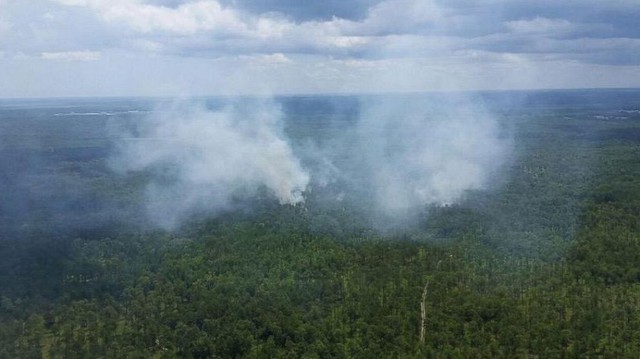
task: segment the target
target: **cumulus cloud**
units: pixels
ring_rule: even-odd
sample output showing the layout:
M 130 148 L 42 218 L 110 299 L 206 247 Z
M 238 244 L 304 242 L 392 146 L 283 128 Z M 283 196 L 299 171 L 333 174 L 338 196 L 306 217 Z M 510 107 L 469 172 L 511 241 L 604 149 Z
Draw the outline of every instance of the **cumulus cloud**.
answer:
M 245 55 L 281 53 L 285 55 L 294 54 L 315 54 L 322 56 L 353 58 L 380 56 L 380 46 L 390 50 L 383 52 L 391 57 L 442 57 L 445 52 L 451 53 L 458 50 L 476 50 L 512 53 L 539 52 L 541 48 L 539 39 L 564 37 L 568 40 L 579 38 L 624 38 L 615 19 L 606 17 L 586 21 L 579 15 L 578 0 L 565 4 L 541 6 L 533 2 L 512 3 L 503 1 L 490 1 L 481 6 L 463 2 L 451 3 L 434 0 L 391 0 L 356 2 L 353 6 L 360 17 L 339 17 L 295 20 L 290 17 L 283 5 L 294 6 L 285 0 L 268 2 L 278 12 L 270 11 L 266 4 L 258 6 L 249 2 L 214 0 L 181 1 L 103 0 L 49 0 L 60 5 L 89 8 L 97 14 L 105 25 L 120 29 L 129 39 L 120 45 L 145 50 L 188 55 L 218 57 L 232 53 Z M 622 15 L 630 13 L 629 1 L 618 0 L 610 8 Z M 503 15 L 502 19 L 489 9 L 499 6 Z M 320 11 L 315 5 L 296 5 L 299 11 L 305 6 Z M 614 37 L 601 36 L 607 33 L 619 33 Z M 591 0 L 581 2 L 599 6 Z
M 424 32 L 426 27 L 432 26 L 443 18 L 442 9 L 432 0 L 385 0 L 370 8 L 363 19 L 351 20 L 336 17 L 326 20 L 297 23 L 273 13 L 257 14 L 247 13 L 214 0 L 204 0 L 181 3 L 173 7 L 131 0 L 108 1 L 96 0 L 51 0 L 63 5 L 87 7 L 97 12 L 105 23 L 115 26 L 123 26 L 137 34 L 137 44 L 162 41 L 165 46 L 154 46 L 155 49 L 170 49 L 201 52 L 208 47 L 213 53 L 230 51 L 254 53 L 260 51 L 282 52 L 301 53 L 313 52 L 340 55 L 357 54 L 375 45 L 387 36 Z M 228 39 L 232 39 L 233 45 L 229 45 Z
M 492 68 L 508 68 L 517 63 L 542 69 L 557 64 L 575 62 L 616 66 L 640 66 L 640 52 L 635 43 L 640 37 L 640 29 L 637 25 L 640 9 L 633 0 L 568 0 L 564 2 L 488 0 L 484 1 L 402 0 L 369 0 L 310 2 L 287 0 L 54 0 L 4 1 L 0 9 L 0 48 L 5 54 L 4 59 L 13 59 L 19 54 L 41 59 L 43 64 L 64 56 L 42 54 L 71 53 L 93 52 L 101 54 L 100 59 L 137 60 L 137 66 L 145 71 L 153 57 L 173 71 L 184 62 L 210 63 L 211 71 L 220 71 L 216 78 L 225 79 L 251 66 L 253 76 L 276 85 L 266 87 L 297 89 L 310 93 L 322 88 L 330 92 L 369 88 L 367 76 L 352 70 L 385 71 L 381 66 L 347 66 L 385 60 L 396 67 L 408 63 L 422 66 L 416 77 L 433 79 L 423 82 L 421 90 L 436 90 L 448 86 L 439 73 L 424 74 L 434 69 L 482 78 Z M 111 71 L 107 61 L 84 61 L 96 64 L 96 72 Z M 183 79 L 176 76 L 169 87 L 182 88 Z M 407 87 L 388 78 L 388 89 Z M 213 93 L 221 87 L 214 80 L 209 87 Z M 493 88 L 494 82 L 486 82 L 484 88 Z M 584 83 L 588 87 L 598 87 L 598 83 Z M 511 76 L 504 74 L 497 82 Z
M 107 1 L 99 0 L 52 0 L 64 5 L 89 7 L 97 11 L 106 22 L 118 25 L 123 25 L 132 30 L 147 34 L 158 32 L 164 32 L 179 35 L 191 35 L 201 32 L 222 36 L 258 36 L 269 37 L 282 31 L 283 27 L 287 27 L 286 23 L 281 24 L 267 16 L 252 16 L 242 13 L 231 7 L 225 7 L 215 0 L 205 0 L 182 3 L 175 7 L 171 7 L 132 0 Z
M 107 21 L 125 23 L 133 29 L 145 33 L 156 31 L 165 31 L 185 35 L 191 34 L 201 31 L 207 31 L 225 34 L 235 34 L 247 31 L 246 24 L 241 21 L 235 11 L 223 8 L 220 4 L 214 1 L 201 1 L 181 5 L 175 8 L 142 4 L 136 2 L 110 3 L 102 3 L 97 7 Z
M 425 26 L 435 23 L 443 18 L 441 7 L 433 0 L 387 0 L 379 3 L 370 9 L 367 17 L 362 22 L 355 22 L 352 31 L 379 34 L 391 34 L 421 32 Z

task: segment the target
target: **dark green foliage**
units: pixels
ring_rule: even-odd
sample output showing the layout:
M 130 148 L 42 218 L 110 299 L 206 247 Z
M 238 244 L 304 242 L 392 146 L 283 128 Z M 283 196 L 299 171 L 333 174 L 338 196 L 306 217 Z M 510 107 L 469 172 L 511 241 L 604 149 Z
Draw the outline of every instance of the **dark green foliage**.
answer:
M 540 111 L 539 117 L 516 117 L 518 149 L 504 182 L 487 191 L 470 192 L 459 204 L 424 209 L 419 223 L 400 232 L 379 233 L 367 227 L 361 215 L 346 205 L 339 208 L 315 206 L 319 198 L 310 197 L 306 208 L 282 206 L 263 200 L 250 212 L 230 212 L 213 219 L 199 218 L 173 233 L 108 229 L 71 236 L 52 236 L 33 230 L 26 239 L 0 240 L 0 358 L 503 358 L 619 358 L 640 357 L 640 148 L 636 139 L 639 126 L 631 120 L 597 121 L 586 118 L 563 120 Z M 419 341 L 421 321 L 420 300 L 426 284 L 424 344 Z M 101 189 L 124 197 L 129 188 Z

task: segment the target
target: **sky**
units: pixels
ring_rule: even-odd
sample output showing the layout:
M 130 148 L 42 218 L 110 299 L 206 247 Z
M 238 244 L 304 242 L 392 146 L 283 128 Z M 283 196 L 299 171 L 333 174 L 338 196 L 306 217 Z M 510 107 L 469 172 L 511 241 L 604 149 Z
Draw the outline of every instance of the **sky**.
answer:
M 265 94 L 363 93 L 431 91 L 640 87 L 640 0 L 221 0 L 0 0 L 0 97 L 169 96 Z

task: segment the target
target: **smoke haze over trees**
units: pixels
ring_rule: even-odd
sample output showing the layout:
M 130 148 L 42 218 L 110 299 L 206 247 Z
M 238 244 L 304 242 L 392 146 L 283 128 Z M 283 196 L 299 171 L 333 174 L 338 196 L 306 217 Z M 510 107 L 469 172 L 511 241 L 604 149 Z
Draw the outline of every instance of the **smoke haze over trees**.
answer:
M 0 358 L 535 358 L 640 358 L 640 66 L 640 8 L 636 0 L 570 0 L 559 2 L 526 0 L 326 0 L 0 0 Z
M 451 124 L 474 126 L 474 120 L 492 114 L 493 121 L 475 129 L 492 147 L 470 142 L 469 158 L 483 158 L 499 149 L 513 149 L 503 162 L 488 165 L 483 187 L 465 177 L 465 191 L 452 202 L 409 202 L 407 222 L 378 209 L 376 179 L 365 169 L 379 160 L 421 151 L 412 140 L 387 147 L 394 135 L 419 134 L 417 122 L 387 122 L 384 111 L 376 109 L 381 119 L 367 124 L 361 122 L 368 110 L 385 103 L 392 113 L 427 115 L 438 109 L 423 97 L 386 97 L 371 107 L 358 97 L 284 97 L 260 107 L 228 107 L 226 99 L 209 99 L 180 111 L 185 122 L 172 127 L 166 119 L 175 116 L 173 101 L 107 100 L 2 101 L 3 171 L 1 214 L 0 357 L 145 357 L 160 355 L 196 358 L 306 356 L 332 357 L 449 356 L 513 357 L 518 355 L 634 357 L 640 314 L 637 307 L 638 168 L 638 92 L 633 90 L 532 92 L 527 94 L 487 93 L 482 96 L 487 111 Z M 261 156 L 296 154 L 288 164 L 308 175 L 303 204 L 283 204 L 265 174 L 258 183 L 243 179 L 258 172 L 230 170 L 233 194 L 216 203 L 213 189 L 201 195 L 209 202 L 184 212 L 182 189 L 162 204 L 184 215 L 171 231 L 157 230 L 157 221 L 147 221 L 151 189 L 211 181 L 193 159 L 215 164 L 215 157 L 202 157 L 202 152 L 220 145 L 207 140 L 220 132 L 233 140 L 260 134 L 268 143 L 287 144 L 273 148 L 260 141 L 233 144 L 238 151 L 256 150 Z M 423 134 L 439 150 L 437 133 L 472 135 L 428 125 L 435 131 Z M 233 117 L 248 110 L 255 130 L 244 129 Z M 350 152 L 350 148 L 362 149 L 367 138 L 380 152 Z M 143 159 L 135 152 L 152 143 L 158 146 Z M 420 307 L 425 284 L 429 282 L 424 304 L 426 319 L 422 321 Z M 205 129 L 185 137 L 195 123 Z M 467 114 L 468 107 L 448 114 Z M 256 113 L 276 116 L 261 120 Z M 358 194 L 357 184 L 369 184 Z M 383 128 L 389 137 L 376 137 Z M 454 149 L 446 156 L 465 153 Z M 363 177 L 353 177 L 363 167 Z

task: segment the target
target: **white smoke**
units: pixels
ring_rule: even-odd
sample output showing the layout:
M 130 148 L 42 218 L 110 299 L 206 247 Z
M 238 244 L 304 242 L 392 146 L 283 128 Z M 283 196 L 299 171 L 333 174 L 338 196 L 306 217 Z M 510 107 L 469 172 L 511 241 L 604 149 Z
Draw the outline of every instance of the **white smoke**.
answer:
M 467 191 L 485 188 L 507 158 L 511 142 L 501 129 L 497 120 L 479 105 L 467 99 L 453 101 L 441 99 L 408 97 L 362 101 L 357 131 L 365 162 L 371 171 L 371 185 L 374 189 L 376 202 L 380 210 L 387 213 L 402 212 L 421 206 L 450 204 L 459 200 Z
M 370 96 L 361 98 L 356 122 L 342 129 L 337 138 L 326 142 L 321 150 L 330 167 L 323 170 L 321 161 L 316 159 L 312 179 L 315 186 L 327 183 L 339 183 L 334 194 L 345 194 L 367 211 L 375 215 L 372 222 L 387 228 L 394 223 L 381 223 L 388 220 L 405 223 L 411 215 L 419 213 L 425 206 L 453 204 L 462 200 L 469 191 L 489 188 L 495 180 L 510 157 L 512 142 L 509 132 L 479 101 L 463 95 L 396 95 Z M 332 174 L 337 181 L 327 181 L 327 174 Z M 318 180 L 316 173 L 322 174 L 322 181 Z
M 112 167 L 122 172 L 149 171 L 152 175 L 146 191 L 149 218 L 165 228 L 172 228 L 195 211 L 215 212 L 228 208 L 234 199 L 252 196 L 263 187 L 282 204 L 297 204 L 304 201 L 303 193 L 309 182 L 309 176 L 293 153 L 283 134 L 281 109 L 270 101 L 239 101 L 216 110 L 209 110 L 204 105 L 183 101 L 166 110 L 156 112 L 134 128 L 131 135 L 120 142 L 118 154 L 111 161 Z
M 232 209 L 236 199 L 250 199 L 264 190 L 281 203 L 294 205 L 304 201 L 303 193 L 311 194 L 309 183 L 325 189 L 313 193 L 315 199 L 328 203 L 346 200 L 369 213 L 375 214 L 374 223 L 382 217 L 392 220 L 418 213 L 424 206 L 451 204 L 461 200 L 467 191 L 488 188 L 508 159 L 512 143 L 497 119 L 478 102 L 465 97 L 389 95 L 365 97 L 358 103 L 357 122 L 352 118 L 343 124 L 330 123 L 331 119 L 316 118 L 308 132 L 298 132 L 291 140 L 284 134 L 284 116 L 279 106 L 270 101 L 236 99 L 230 104 L 212 110 L 203 105 L 183 100 L 166 110 L 153 112 L 143 122 L 135 124 L 127 136 L 120 135 L 119 150 L 111 161 L 114 168 L 124 173 L 139 172 L 147 174 L 146 201 L 149 218 L 165 228 L 172 228 L 195 213 L 202 212 L 215 215 L 221 211 Z M 310 140 L 320 135 L 315 131 L 324 131 L 324 141 L 316 142 Z M 310 121 L 304 118 L 289 118 L 288 122 Z M 381 223 L 385 228 L 393 223 Z

